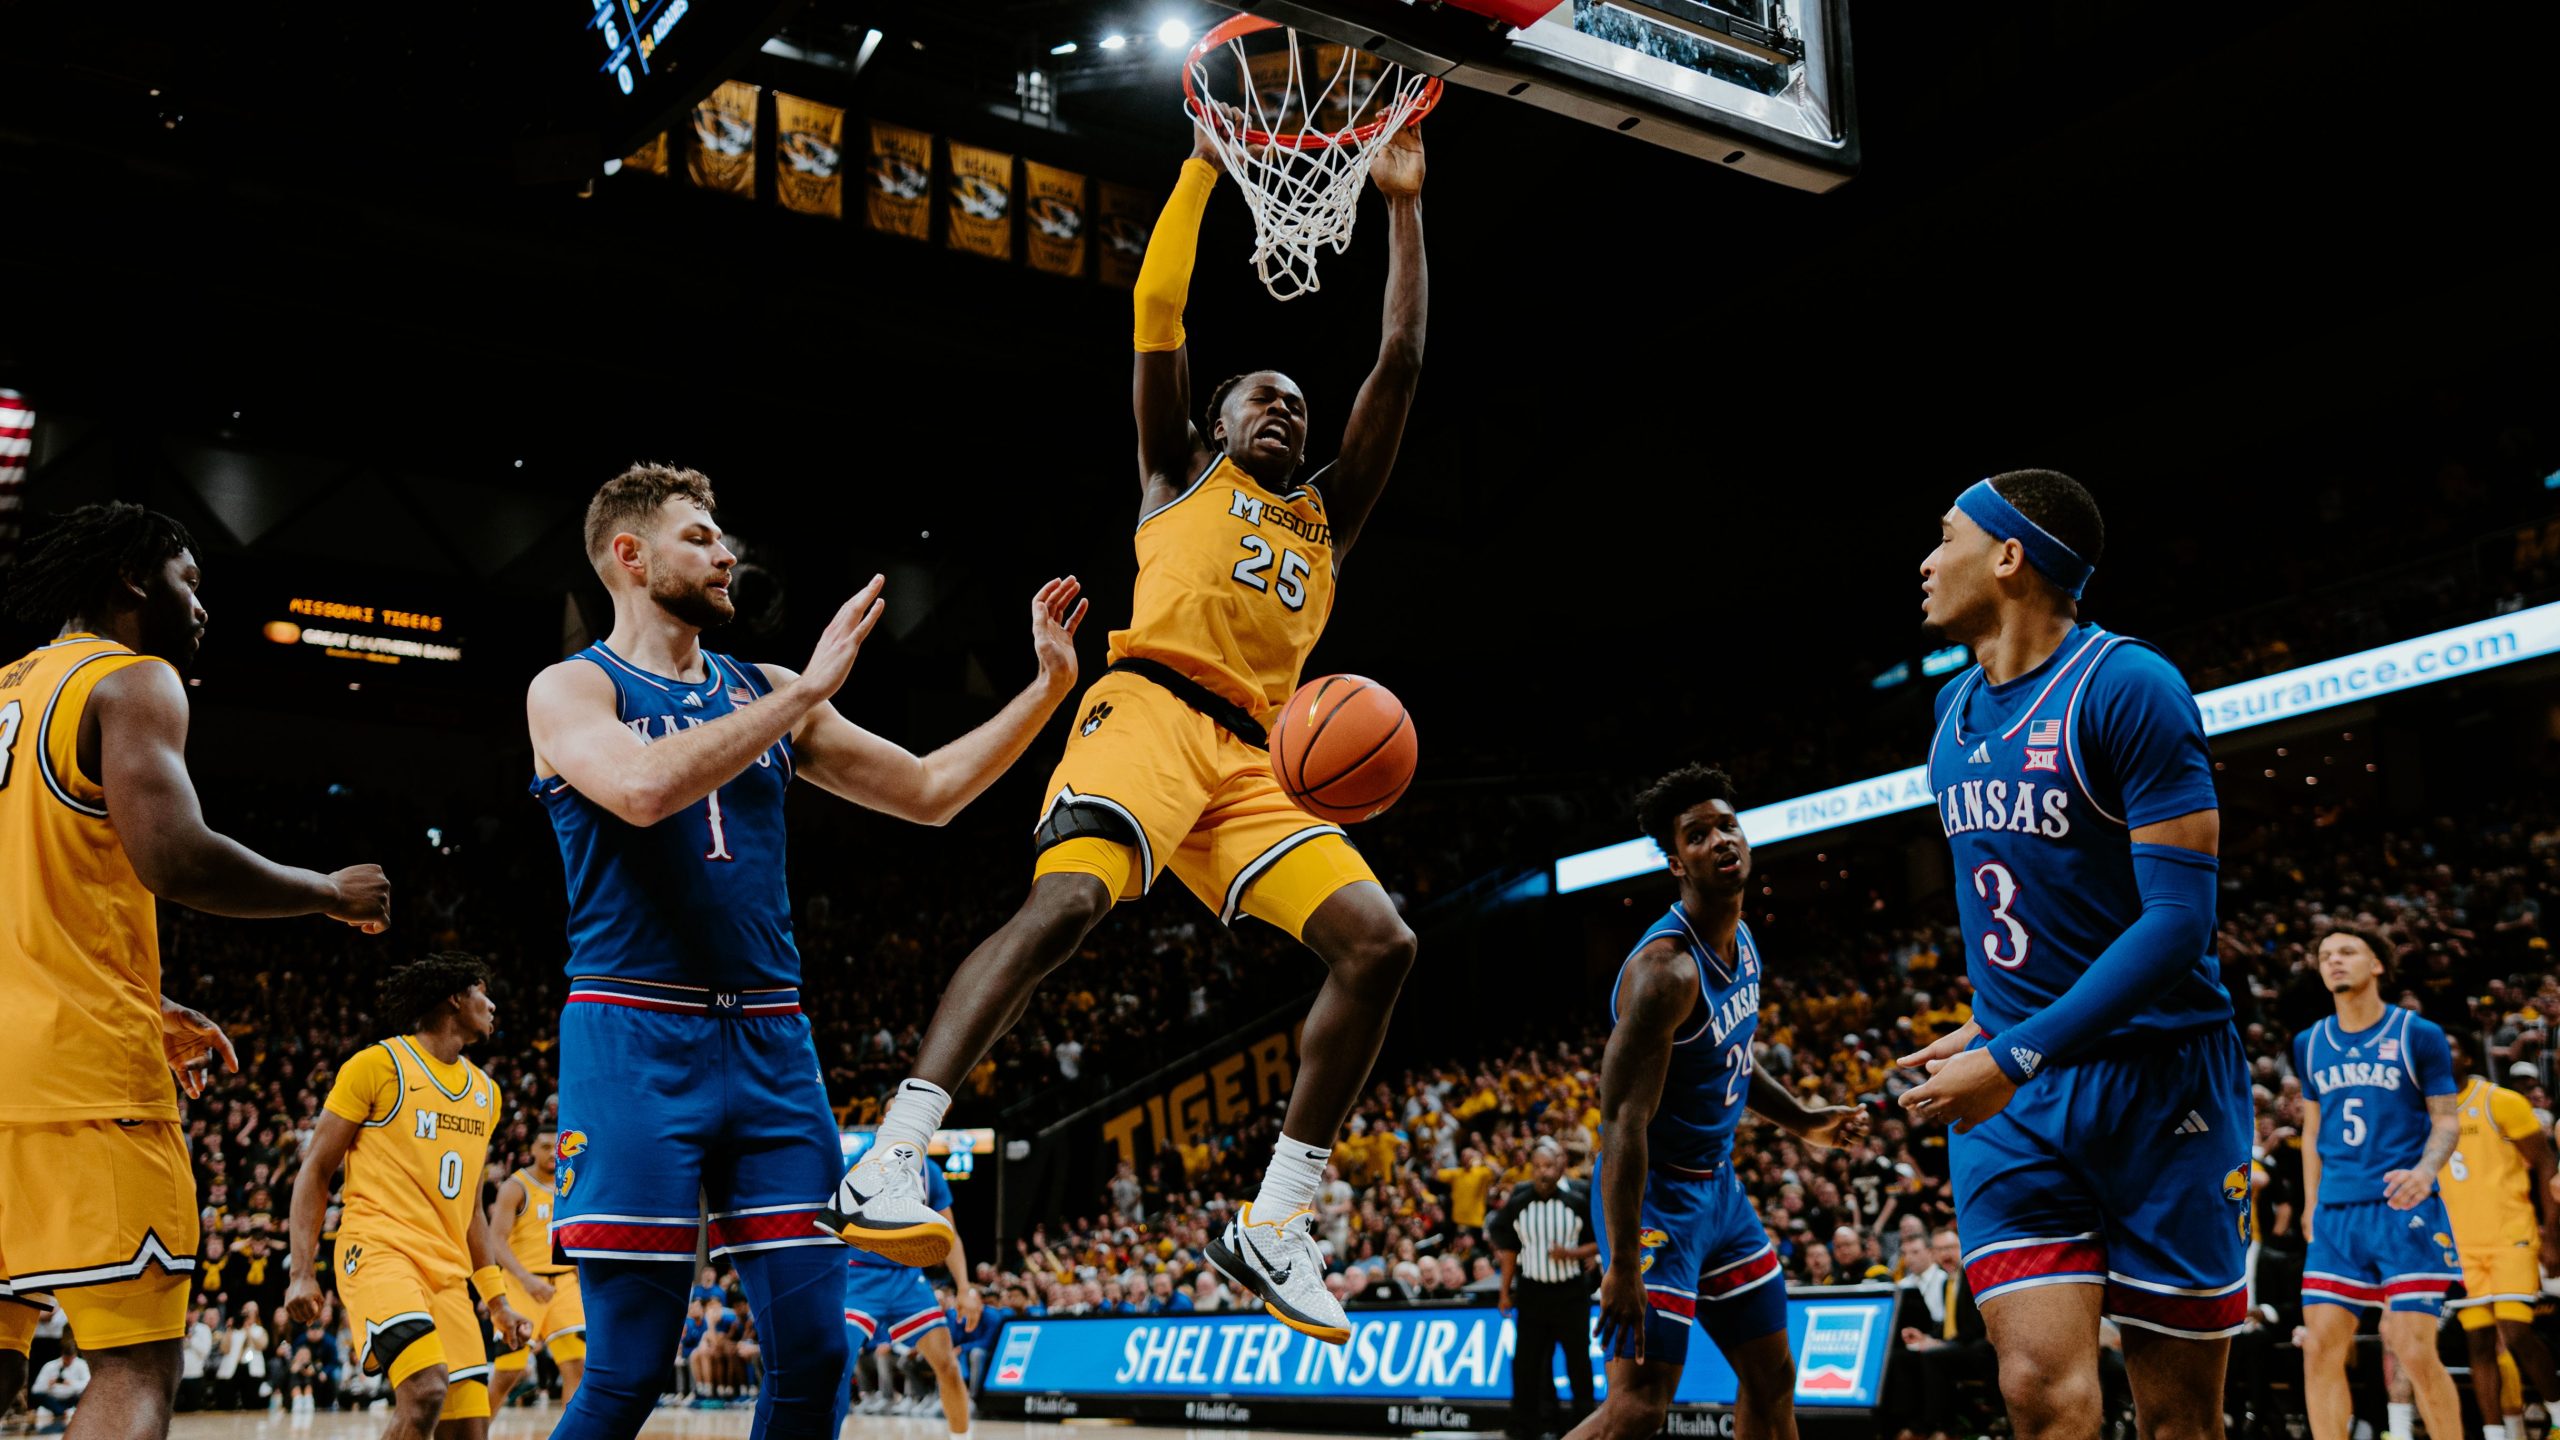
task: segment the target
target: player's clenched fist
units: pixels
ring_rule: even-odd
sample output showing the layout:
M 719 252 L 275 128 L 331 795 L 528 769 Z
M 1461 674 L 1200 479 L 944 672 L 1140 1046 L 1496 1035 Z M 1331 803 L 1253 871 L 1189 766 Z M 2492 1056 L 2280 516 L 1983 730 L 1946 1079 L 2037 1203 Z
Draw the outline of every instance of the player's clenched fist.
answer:
M 334 872 L 329 878 L 335 895 L 325 913 L 331 918 L 352 925 L 367 934 L 382 934 L 389 924 L 390 888 L 388 877 L 380 865 L 360 864 Z
M 294 1276 L 284 1296 L 283 1307 L 287 1317 L 294 1325 L 306 1325 L 319 1320 L 324 1304 L 323 1294 L 314 1275 L 304 1274 Z

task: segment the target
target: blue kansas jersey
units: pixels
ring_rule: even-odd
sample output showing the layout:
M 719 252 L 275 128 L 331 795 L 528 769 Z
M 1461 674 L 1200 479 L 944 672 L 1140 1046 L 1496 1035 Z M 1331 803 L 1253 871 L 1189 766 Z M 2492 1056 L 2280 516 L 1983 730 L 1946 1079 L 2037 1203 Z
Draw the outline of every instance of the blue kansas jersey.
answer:
M 1761 961 L 1747 924 L 1737 927 L 1734 958 L 1718 957 L 1702 940 L 1681 905 L 1677 904 L 1638 941 L 1638 952 L 1659 936 L 1671 935 L 1689 951 L 1700 978 L 1702 1007 L 1694 1020 L 1685 1021 L 1677 1032 L 1660 1100 L 1647 1131 L 1649 1161 L 1654 1167 L 1704 1172 L 1719 1168 L 1729 1156 L 1732 1140 L 1747 1101 L 1753 1068 L 1752 1047 L 1760 1005 Z M 1624 977 L 1624 964 L 1609 1003 L 1612 1023 L 1619 1019 L 1618 992 Z
M 785 875 L 784 794 L 794 769 L 787 737 L 705 799 L 651 827 L 634 827 L 575 791 L 563 777 L 537 778 L 531 787 L 552 820 L 564 861 L 569 900 L 567 973 L 732 992 L 797 987 L 800 973 Z M 762 671 L 726 656 L 704 652 L 705 677 L 694 683 L 645 672 L 598 642 L 574 656 L 597 665 L 616 685 L 619 718 L 642 739 L 653 742 L 725 716 L 771 692 Z
M 2174 665 L 2147 645 L 2084 623 L 2035 671 L 1994 686 L 1975 665 L 1941 691 L 1927 774 L 1951 849 L 1976 1014 L 1987 1034 L 1997 1035 L 2036 1014 L 2059 998 L 2142 913 L 2131 854 L 2130 829 L 2217 807 L 2198 707 Z M 2209 942 L 2188 971 L 2115 1029 L 2108 1039 L 2179 1033 L 2231 1019 L 2232 1007 Z
M 2392 1006 L 2373 1028 L 2347 1032 L 2333 1015 L 2295 1037 L 2293 1061 L 2304 1094 L 2319 1106 L 2317 1148 L 2321 1169 L 2320 1206 L 2382 1201 L 2387 1173 L 2414 1165 L 2422 1156 L 2432 1124 L 2427 1097 L 2454 1094 L 2459 1089 L 2443 1029 L 2413 1012 Z

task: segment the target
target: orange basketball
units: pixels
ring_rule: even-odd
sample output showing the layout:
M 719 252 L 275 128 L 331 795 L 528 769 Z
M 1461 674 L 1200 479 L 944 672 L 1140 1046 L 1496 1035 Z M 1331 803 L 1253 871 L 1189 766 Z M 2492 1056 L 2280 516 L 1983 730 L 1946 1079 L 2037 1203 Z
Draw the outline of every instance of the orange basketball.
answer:
M 1292 697 L 1272 730 L 1270 752 L 1275 775 L 1292 800 L 1312 815 L 1336 823 L 1355 823 L 1373 818 L 1393 805 L 1411 783 L 1419 757 L 1414 724 L 1401 702 L 1383 686 L 1357 675 L 1331 675 L 1307 681 Z

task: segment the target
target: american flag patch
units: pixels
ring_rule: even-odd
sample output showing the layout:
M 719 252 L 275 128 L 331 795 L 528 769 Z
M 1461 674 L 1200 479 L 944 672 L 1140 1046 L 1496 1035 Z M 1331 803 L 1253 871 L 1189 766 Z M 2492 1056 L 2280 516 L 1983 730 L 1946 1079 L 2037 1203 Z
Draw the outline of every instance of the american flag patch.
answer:
M 2398 1057 L 2399 1042 L 2395 1040 L 2384 1040 L 2377 1045 L 2377 1058 L 2382 1061 L 2396 1061 Z
M 733 705 L 744 705 L 752 702 L 754 697 L 746 688 L 739 686 L 729 686 L 726 690 L 726 698 Z
M 2058 745 L 2061 732 L 2061 720 L 2049 719 L 2030 727 L 2025 741 L 2029 746 L 2046 747 Z

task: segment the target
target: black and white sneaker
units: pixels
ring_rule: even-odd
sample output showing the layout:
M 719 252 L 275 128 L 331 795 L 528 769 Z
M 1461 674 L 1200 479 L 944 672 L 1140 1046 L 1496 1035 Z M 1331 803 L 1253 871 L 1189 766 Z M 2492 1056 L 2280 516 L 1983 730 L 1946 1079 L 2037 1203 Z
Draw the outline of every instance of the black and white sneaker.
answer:
M 1255 1222 L 1248 1202 L 1220 1236 L 1207 1244 L 1207 1253 L 1215 1267 L 1231 1281 L 1259 1296 L 1271 1316 L 1293 1329 L 1327 1343 L 1346 1344 L 1351 1333 L 1342 1303 L 1325 1288 L 1326 1263 L 1313 1234 L 1313 1213 L 1304 1209 L 1275 1222 Z
M 875 1147 L 843 1177 L 831 1206 L 819 1212 L 815 1227 L 847 1243 L 906 1266 L 920 1268 L 944 1263 L 956 1236 L 950 1224 L 926 1203 L 921 1171 L 924 1158 L 914 1145 L 901 1142 Z

